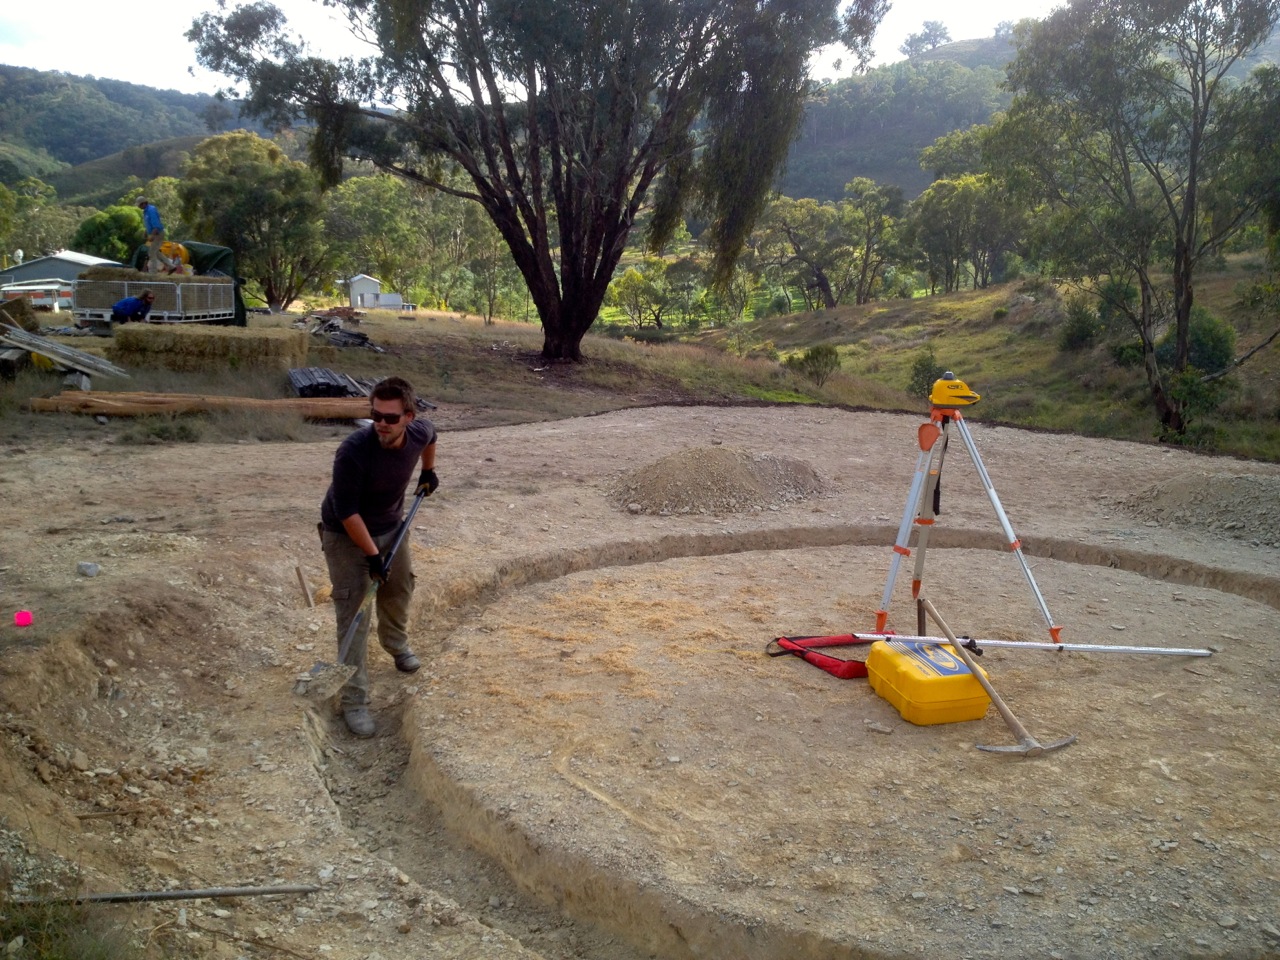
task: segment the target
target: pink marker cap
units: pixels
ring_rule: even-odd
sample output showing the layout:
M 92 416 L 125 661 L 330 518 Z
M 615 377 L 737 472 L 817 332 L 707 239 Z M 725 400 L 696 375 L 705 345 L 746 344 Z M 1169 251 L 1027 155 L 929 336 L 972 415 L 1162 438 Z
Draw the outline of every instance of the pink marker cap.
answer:
M 20 610 L 15 612 L 14 617 L 14 622 L 16 626 L 23 627 L 31 625 L 33 619 L 31 611 L 27 610 Z

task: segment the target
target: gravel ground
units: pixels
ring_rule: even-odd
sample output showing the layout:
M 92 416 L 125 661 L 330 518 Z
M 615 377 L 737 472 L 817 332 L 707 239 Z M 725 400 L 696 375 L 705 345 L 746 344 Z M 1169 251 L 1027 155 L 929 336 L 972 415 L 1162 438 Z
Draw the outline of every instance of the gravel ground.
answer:
M 913 728 L 859 681 L 838 681 L 798 661 L 763 656 L 773 636 L 870 628 L 915 460 L 916 417 L 788 408 L 654 408 L 551 423 L 463 431 L 475 411 L 439 410 L 441 488 L 420 514 L 411 545 L 419 576 L 415 644 L 427 665 L 411 678 L 374 656 L 375 739 L 353 741 L 329 711 L 291 693 L 296 675 L 333 652 L 331 608 L 307 605 L 298 579 L 325 586 L 314 525 L 336 442 L 145 447 L 29 441 L 5 445 L 0 514 L 0 824 L 34 851 L 63 856 L 104 887 L 144 889 L 315 882 L 316 895 L 140 909 L 137 932 L 191 956 L 472 957 L 621 960 L 643 957 L 1064 956 L 1274 956 L 1280 948 L 1277 873 L 1276 620 L 1280 591 L 1274 500 L 1252 500 L 1255 481 L 1276 485 L 1280 468 L 1145 446 L 971 425 L 983 457 L 1067 641 L 1215 647 L 1211 659 L 1118 661 L 1087 655 L 986 654 L 993 682 L 1036 736 L 1078 735 L 1069 749 L 1025 762 L 978 753 L 974 744 L 1011 742 L 995 711 L 973 723 Z M 966 458 L 950 457 L 925 587 L 956 631 L 990 638 L 1043 639 L 1045 630 Z M 1177 511 L 1141 512 L 1196 476 L 1210 495 Z M 890 614 L 915 628 L 905 577 Z M 33 627 L 13 628 L 9 608 L 33 611 Z

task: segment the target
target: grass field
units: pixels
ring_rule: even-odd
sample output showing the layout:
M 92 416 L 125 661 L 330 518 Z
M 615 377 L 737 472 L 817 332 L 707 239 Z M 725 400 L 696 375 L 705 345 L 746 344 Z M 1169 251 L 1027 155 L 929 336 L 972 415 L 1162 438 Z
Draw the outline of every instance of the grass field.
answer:
M 360 377 L 405 376 L 433 401 L 476 410 L 475 425 L 542 421 L 652 404 L 796 403 L 924 412 L 925 393 L 909 389 L 928 362 L 953 371 L 983 396 L 972 418 L 1105 437 L 1150 441 L 1159 433 L 1141 369 L 1117 367 L 1107 341 L 1073 352 L 1058 347 L 1067 293 L 1047 283 L 1016 283 L 943 296 L 888 301 L 753 321 L 747 325 L 752 343 L 770 342 L 782 358 L 822 343 L 836 347 L 842 366 L 821 386 L 769 357 L 739 357 L 742 330 L 709 329 L 678 342 L 650 343 L 593 334 L 584 339 L 582 364 L 547 364 L 540 358 L 541 330 L 535 325 L 430 315 L 410 319 L 372 311 L 359 328 L 386 352 L 334 346 L 310 337 L 307 363 Z M 295 415 L 249 417 L 231 414 L 99 424 L 84 416 L 27 413 L 22 406 L 29 397 L 59 392 L 61 376 L 28 369 L 0 385 L 0 437 L 16 439 L 32 431 L 87 435 L 110 431 L 126 442 L 235 441 L 284 442 L 327 435 L 334 428 L 307 423 Z M 1233 386 L 1217 411 L 1194 420 L 1184 442 L 1208 452 L 1280 461 L 1280 346 L 1261 351 L 1232 378 Z M 94 389 L 280 397 L 292 395 L 285 374 L 216 369 L 186 374 L 139 368 L 126 380 L 94 379 Z M 1200 281 L 1198 300 L 1238 329 L 1237 354 L 1270 335 L 1276 320 L 1241 307 L 1238 292 L 1260 266 L 1244 260 Z M 250 326 L 287 327 L 296 317 L 253 315 Z M 102 341 L 78 340 L 75 345 L 90 349 Z

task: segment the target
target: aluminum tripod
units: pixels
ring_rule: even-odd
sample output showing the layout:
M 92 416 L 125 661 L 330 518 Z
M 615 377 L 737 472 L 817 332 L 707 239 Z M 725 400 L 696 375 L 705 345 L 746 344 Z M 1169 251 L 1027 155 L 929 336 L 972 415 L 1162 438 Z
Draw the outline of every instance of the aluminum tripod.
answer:
M 1010 550 L 1016 557 L 1047 625 L 1052 642 L 1059 643 L 1062 627 L 1055 624 L 1033 575 L 960 410 L 953 406 L 932 402 L 929 422 L 918 428 L 919 454 L 905 509 L 893 549 L 893 556 L 880 607 L 876 614 L 876 632 L 884 632 L 887 628 L 889 606 L 902 559 L 911 555 L 909 544 L 913 525 L 918 527 L 912 588 L 912 598 L 919 598 L 929 533 L 939 510 L 939 479 L 953 424 L 975 467 L 998 519 Z M 945 380 L 935 385 L 934 401 L 942 385 L 956 384 L 964 388 L 963 382 L 951 379 L 954 375 L 948 372 Z M 976 401 L 977 395 L 970 394 L 965 403 Z

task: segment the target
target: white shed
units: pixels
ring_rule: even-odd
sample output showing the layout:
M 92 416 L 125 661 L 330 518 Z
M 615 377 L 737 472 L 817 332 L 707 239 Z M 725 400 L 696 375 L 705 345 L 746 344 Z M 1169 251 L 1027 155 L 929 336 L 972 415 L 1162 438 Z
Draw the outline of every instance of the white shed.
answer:
M 382 282 L 377 278 L 364 274 L 360 274 L 348 280 L 349 304 L 352 308 L 372 308 L 378 305 Z

